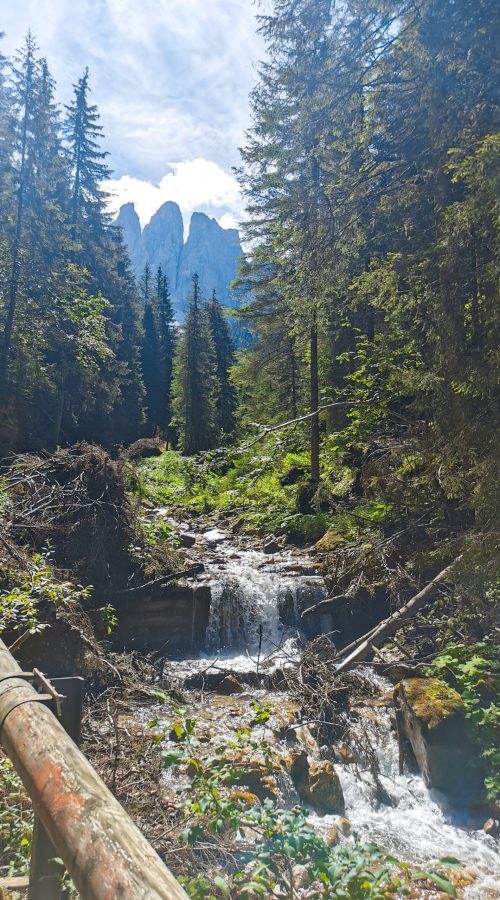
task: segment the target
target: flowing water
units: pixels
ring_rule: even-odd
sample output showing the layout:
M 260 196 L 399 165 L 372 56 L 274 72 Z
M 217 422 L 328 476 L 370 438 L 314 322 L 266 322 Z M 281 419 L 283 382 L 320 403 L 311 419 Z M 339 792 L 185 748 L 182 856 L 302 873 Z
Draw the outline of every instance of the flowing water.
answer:
M 450 807 L 443 796 L 428 790 L 419 774 L 399 774 L 398 746 L 390 722 L 390 710 L 379 707 L 357 726 L 363 728 L 377 754 L 381 783 L 391 802 L 381 802 L 368 765 L 341 765 L 337 767 L 346 802 L 346 815 L 360 840 L 372 840 L 385 850 L 406 861 L 424 866 L 445 856 L 457 857 L 471 872 L 475 879 L 460 895 L 468 900 L 486 900 L 500 897 L 500 843 L 482 831 L 480 822 L 471 822 L 466 810 Z M 297 658 L 296 629 L 299 611 L 325 598 L 325 586 L 322 579 L 309 571 L 310 561 L 298 560 L 286 552 L 270 556 L 254 549 L 235 548 L 224 534 L 210 531 L 217 554 L 208 565 L 212 596 L 211 616 L 207 632 L 205 652 L 197 659 L 185 660 L 176 664 L 180 673 L 191 673 L 211 665 L 239 673 L 244 682 L 244 672 L 286 665 Z M 391 689 L 391 684 L 365 668 L 362 673 L 369 676 L 382 695 Z M 321 832 L 333 824 L 333 817 L 311 815 L 317 827 Z

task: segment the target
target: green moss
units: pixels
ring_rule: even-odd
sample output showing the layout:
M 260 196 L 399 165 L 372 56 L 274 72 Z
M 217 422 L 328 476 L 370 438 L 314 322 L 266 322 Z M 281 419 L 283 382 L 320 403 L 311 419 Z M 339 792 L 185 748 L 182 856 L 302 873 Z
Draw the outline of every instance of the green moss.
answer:
M 316 544 L 318 551 L 322 553 L 326 553 L 335 551 L 341 543 L 342 544 L 345 540 L 344 535 L 335 529 L 329 529 L 323 537 Z
M 401 684 L 401 688 L 408 704 L 412 709 L 419 720 L 425 724 L 429 729 L 435 728 L 445 720 L 457 713 L 462 712 L 464 708 L 460 694 L 444 682 L 436 678 L 417 678 L 404 680 Z

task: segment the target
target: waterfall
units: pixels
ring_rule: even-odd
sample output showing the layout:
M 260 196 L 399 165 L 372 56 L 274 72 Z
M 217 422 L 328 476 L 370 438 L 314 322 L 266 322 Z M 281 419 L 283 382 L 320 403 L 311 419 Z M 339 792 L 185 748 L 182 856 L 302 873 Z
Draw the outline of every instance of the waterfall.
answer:
M 260 643 L 263 653 L 270 653 L 295 634 L 301 609 L 325 598 L 325 587 L 322 579 L 318 577 L 287 574 L 275 567 L 264 553 L 253 550 L 240 552 L 237 559 L 227 558 L 222 569 L 213 566 L 211 588 L 211 609 L 205 644 L 207 653 L 241 654 L 246 651 L 250 654 L 256 654 Z

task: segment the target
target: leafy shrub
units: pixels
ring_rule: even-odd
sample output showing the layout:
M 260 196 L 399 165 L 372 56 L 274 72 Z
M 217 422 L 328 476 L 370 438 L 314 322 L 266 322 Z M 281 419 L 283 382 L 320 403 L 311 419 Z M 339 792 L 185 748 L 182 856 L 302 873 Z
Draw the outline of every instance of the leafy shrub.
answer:
M 231 852 L 237 867 L 231 875 L 214 874 L 180 879 L 192 900 L 214 900 L 225 897 L 247 899 L 274 896 L 296 896 L 296 865 L 306 869 L 310 897 L 355 900 L 383 900 L 394 893 L 407 893 L 413 879 L 433 883 L 450 896 L 457 896 L 454 887 L 442 873 L 442 869 L 412 873 L 407 865 L 384 853 L 373 844 L 359 843 L 330 847 L 307 821 L 307 810 L 301 808 L 281 809 L 271 797 L 260 801 L 254 795 L 231 791 L 231 784 L 240 783 L 242 756 L 237 762 L 230 751 L 249 748 L 263 755 L 268 770 L 272 772 L 275 761 L 273 748 L 264 741 L 254 739 L 249 728 L 238 728 L 233 736 L 216 742 L 208 757 L 201 752 L 196 733 L 197 720 L 184 717 L 183 710 L 177 706 L 178 718 L 167 727 L 174 732 L 177 746 L 163 753 L 164 768 L 184 767 L 190 776 L 186 792 L 185 810 L 188 826 L 179 838 L 195 849 L 198 841 L 206 840 L 207 832 L 232 845 Z M 254 724 L 263 723 L 270 711 L 256 702 Z M 159 743 L 166 733 L 157 732 L 156 739 Z M 158 730 L 157 720 L 150 725 Z
M 56 606 L 87 601 L 93 588 L 79 586 L 67 581 L 58 581 L 52 569 L 40 555 L 34 555 L 31 560 L 26 571 L 21 574 L 11 573 L 9 587 L 0 592 L 0 631 L 27 631 L 34 632 L 42 629 L 44 625 L 39 620 L 39 611 L 41 603 L 48 603 Z
M 469 734 L 479 751 L 479 758 L 485 764 L 486 770 L 485 785 L 488 798 L 493 799 L 500 794 L 500 706 L 497 701 L 500 694 L 500 648 L 484 641 L 470 646 L 460 643 L 449 644 L 444 651 L 434 661 L 431 672 L 447 679 L 461 695 L 465 706 Z

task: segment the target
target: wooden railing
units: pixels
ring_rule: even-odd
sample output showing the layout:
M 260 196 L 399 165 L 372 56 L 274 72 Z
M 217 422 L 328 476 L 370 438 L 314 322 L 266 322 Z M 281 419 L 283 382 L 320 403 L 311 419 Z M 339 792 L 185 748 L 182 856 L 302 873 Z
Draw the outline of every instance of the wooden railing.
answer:
M 83 900 L 187 900 L 187 895 L 72 740 L 55 714 L 45 704 L 50 701 L 59 703 L 51 684 L 38 675 L 38 692 L 33 683 L 33 673 L 24 673 L 0 638 L 0 740 L 29 794 L 40 825 L 38 840 L 57 851 Z M 31 870 L 29 900 L 54 900 L 54 878 Z

